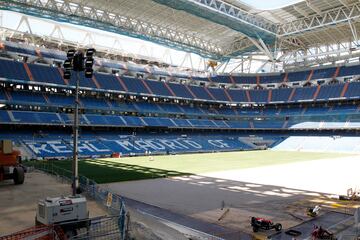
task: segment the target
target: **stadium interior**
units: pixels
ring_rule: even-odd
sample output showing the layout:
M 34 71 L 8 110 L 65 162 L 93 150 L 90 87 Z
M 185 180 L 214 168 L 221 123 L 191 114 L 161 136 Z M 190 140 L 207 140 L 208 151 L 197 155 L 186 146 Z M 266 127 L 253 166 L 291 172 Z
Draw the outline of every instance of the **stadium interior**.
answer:
M 22 159 L 44 161 L 73 159 L 73 135 L 76 74 L 66 80 L 63 64 L 70 49 L 84 50 L 92 47 L 96 49 L 93 77 L 87 78 L 81 73 L 79 93 L 80 133 L 78 147 L 80 160 L 122 157 L 150 156 L 167 155 L 245 151 L 288 151 L 294 154 L 302 152 L 360 154 L 360 47 L 357 32 L 360 27 L 360 2 L 353 0 L 305 0 L 264 11 L 238 0 L 182 0 L 174 1 L 152 0 L 120 1 L 59 1 L 55 0 L 37 1 L 0 1 L 2 22 L 12 14 L 22 17 L 15 29 L 2 25 L 0 32 L 0 140 L 12 140 L 16 148 L 20 150 Z M 89 40 L 95 34 L 124 35 L 184 53 L 181 65 L 156 57 L 126 53 L 126 41 L 123 45 L 125 52 L 113 47 L 106 47 L 95 41 L 78 41 L 66 39 L 61 32 L 63 28 L 79 28 L 83 31 L 96 28 L 100 33 L 88 32 Z M 212 231 L 201 230 L 196 239 L 238 239 L 239 234 L 217 234 L 212 221 Z M 53 22 L 54 26 L 50 35 L 42 35 L 32 30 L 31 19 Z M 341 239 L 359 239 L 354 227 L 344 235 L 339 235 Z M 201 69 L 194 66 L 191 55 L 203 62 Z M 284 216 L 266 212 L 265 217 L 274 217 L 281 220 Z M 272 236 L 278 239 L 291 239 L 285 234 Z M 140 205 L 128 200 L 130 206 Z M 284 225 L 289 228 L 299 223 Z M 224 228 L 232 226 L 218 223 Z M 242 225 L 238 231 L 246 231 Z M 185 61 L 192 63 L 185 67 Z M 28 27 L 22 31 L 21 25 Z

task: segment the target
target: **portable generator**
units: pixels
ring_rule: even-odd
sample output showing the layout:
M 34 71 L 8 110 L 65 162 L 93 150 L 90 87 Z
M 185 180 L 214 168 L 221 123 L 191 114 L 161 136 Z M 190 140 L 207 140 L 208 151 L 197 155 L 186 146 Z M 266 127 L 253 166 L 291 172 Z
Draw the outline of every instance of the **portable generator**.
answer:
M 76 196 L 48 198 L 39 201 L 35 221 L 36 225 L 45 225 L 58 224 L 64 231 L 68 235 L 75 235 L 77 230 L 83 228 L 87 228 L 90 226 L 89 213 L 87 210 L 86 198 L 77 194 Z

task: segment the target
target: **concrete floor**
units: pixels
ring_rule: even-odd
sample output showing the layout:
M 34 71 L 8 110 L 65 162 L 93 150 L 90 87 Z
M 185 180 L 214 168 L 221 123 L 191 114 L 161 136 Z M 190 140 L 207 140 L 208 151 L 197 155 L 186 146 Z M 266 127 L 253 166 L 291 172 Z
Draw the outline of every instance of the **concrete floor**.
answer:
M 70 186 L 67 184 L 59 182 L 55 178 L 45 174 L 37 172 L 26 173 L 24 185 L 14 185 L 12 180 L 0 182 L 0 236 L 12 233 L 34 226 L 37 204 L 38 200 L 47 197 L 55 197 L 63 195 L 65 196 L 71 194 Z M 88 201 L 88 207 L 91 217 L 106 215 L 106 212 L 93 201 Z

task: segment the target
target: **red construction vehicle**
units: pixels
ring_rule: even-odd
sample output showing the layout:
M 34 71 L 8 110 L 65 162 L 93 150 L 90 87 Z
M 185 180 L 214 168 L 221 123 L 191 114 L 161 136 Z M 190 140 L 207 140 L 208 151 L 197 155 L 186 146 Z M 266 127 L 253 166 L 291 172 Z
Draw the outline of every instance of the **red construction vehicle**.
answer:
M 21 165 L 21 156 L 20 151 L 14 150 L 13 149 L 12 145 L 12 141 L 8 140 L 1 140 L 0 143 L 0 181 L 6 180 L 9 179 L 13 179 L 15 184 L 23 184 L 25 176 L 25 170 Z

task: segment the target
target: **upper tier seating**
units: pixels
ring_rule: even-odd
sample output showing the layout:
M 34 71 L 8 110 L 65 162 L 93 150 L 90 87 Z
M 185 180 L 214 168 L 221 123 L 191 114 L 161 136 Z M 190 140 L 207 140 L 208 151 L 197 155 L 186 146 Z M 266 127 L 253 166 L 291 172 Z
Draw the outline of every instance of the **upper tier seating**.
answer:
M 146 81 L 146 83 L 153 94 L 157 95 L 166 96 L 172 96 L 172 94 L 163 82 L 155 81 Z
M 310 72 L 311 71 L 302 71 L 298 72 L 289 72 L 287 76 L 287 81 L 291 82 L 300 81 L 304 81 L 308 79 Z
M 287 80 L 284 73 L 272 75 L 260 74 L 258 75 L 260 84 L 276 83 L 280 83 L 286 80 L 292 82 L 305 80 L 310 77 L 314 79 L 333 78 L 336 74 L 336 67 L 327 67 L 329 68 L 315 69 L 311 75 L 311 71 L 293 72 L 288 73 Z M 8 42 L 4 42 L 5 51 L 36 56 L 41 57 L 55 59 L 64 61 L 66 58 L 66 53 L 64 52 L 52 49 L 47 49 L 29 46 L 12 42 Z M 117 62 L 105 59 L 96 60 L 96 65 L 110 68 L 126 70 L 138 72 L 151 73 L 154 75 L 171 76 L 166 70 L 159 69 L 156 67 L 147 67 L 129 63 Z M 234 83 L 243 84 L 257 84 L 257 76 L 238 76 L 216 75 L 209 77 L 200 77 L 196 76 L 190 77 L 194 80 L 209 82 L 225 83 L 230 84 Z M 360 75 L 360 68 L 357 64 L 356 66 L 341 66 L 337 75 L 341 77 L 343 76 Z M 187 73 L 172 73 L 173 76 L 177 76 L 183 78 L 188 78 Z
M 261 84 L 276 83 L 283 82 L 285 74 L 281 74 L 279 75 L 274 75 L 264 76 L 260 76 L 259 80 Z
M 282 88 L 280 89 L 272 89 L 271 97 L 271 101 L 273 102 L 277 102 L 281 101 L 286 102 L 290 98 L 291 92 L 294 90 L 290 88 Z
M 232 76 L 232 77 L 234 80 L 236 84 L 255 84 L 257 83 L 257 79 L 256 76 Z
M 360 82 L 350 82 L 348 86 L 347 91 L 346 91 L 344 96 L 348 98 L 354 98 L 358 99 L 360 94 Z
M 336 69 L 336 68 L 332 67 L 334 68 L 317 69 L 313 71 L 312 79 L 322 79 L 331 78 L 335 75 Z
M 325 100 L 332 98 L 340 98 L 342 90 L 343 90 L 344 84 L 336 84 L 338 85 L 333 85 L 321 86 L 319 93 L 317 97 L 318 100 L 323 99 L 327 99 Z
M 174 93 L 177 97 L 184 98 L 192 99 L 195 98 L 192 94 L 188 89 L 188 86 L 187 86 L 180 84 L 172 83 L 168 83 L 168 85 L 170 88 Z
M 122 76 L 121 79 L 124 83 L 126 87 L 128 92 L 137 93 L 141 93 L 150 94 L 150 93 L 147 89 L 145 85 L 143 84 L 143 80 L 135 78 L 127 77 Z
M 249 90 L 249 91 L 251 102 L 265 103 L 268 102 L 268 98 L 269 92 L 268 90 Z
M 98 83 L 100 88 L 104 89 L 120 91 L 125 91 L 125 90 L 122 85 L 119 78 L 114 75 L 110 74 L 95 73 L 94 76 L 94 77 Z
M 60 85 L 64 85 L 65 83 L 62 77 L 58 68 L 45 66 L 36 64 L 28 64 L 28 66 L 33 77 L 33 80 L 39 82 L 48 83 L 52 83 Z
M 359 65 L 355 65 L 355 66 L 342 67 L 340 68 L 338 76 L 346 76 L 359 75 L 360 73 L 360 67 Z
M 96 73 L 91 79 L 85 78 L 83 74 L 80 74 L 80 87 L 101 90 L 99 89 L 118 91 L 124 93 L 153 95 L 167 97 L 175 97 L 208 101 L 245 102 L 256 102 L 260 103 L 311 100 L 323 100 L 334 99 L 343 97 L 348 98 L 360 98 L 358 88 L 358 84 L 355 82 L 350 83 L 342 96 L 344 85 L 340 84 L 328 86 L 322 85 L 317 93 L 317 87 L 296 88 L 296 90 L 290 89 L 254 90 L 248 90 L 233 88 L 228 89 L 177 84 L 173 83 L 167 83 L 160 81 L 146 80 L 123 76 L 119 77 L 114 75 L 100 73 Z M 22 63 L 8 60 L 0 59 L 0 78 L 6 78 L 1 81 L 11 81 L 18 80 L 30 82 L 39 82 L 43 84 L 55 84 L 67 87 L 76 85 L 76 74 L 73 73 L 70 80 L 64 80 L 61 75 L 62 70 L 57 68 L 40 65 Z M 328 68 L 311 71 L 293 72 L 283 76 L 283 74 L 277 76 L 259 77 L 259 80 L 270 81 L 269 79 L 280 79 L 283 77 L 290 81 L 308 80 L 310 78 L 330 78 L 335 75 L 336 68 Z M 341 67 L 339 70 L 339 75 L 344 74 L 360 72 L 359 67 Z M 226 78 L 230 79 L 252 81 L 257 82 L 257 77 L 251 77 L 227 76 Z
M 3 78 L 12 79 L 16 80 L 29 81 L 30 80 L 28 75 L 24 67 L 24 63 L 19 62 L 15 61 L 7 60 L 0 59 L 0 77 Z M 48 80 L 52 81 L 51 79 Z
M 313 100 L 315 92 L 316 92 L 317 88 L 318 87 L 304 87 L 302 88 L 296 88 L 295 94 L 294 95 L 292 99 L 292 100 L 296 101 L 303 100 Z

